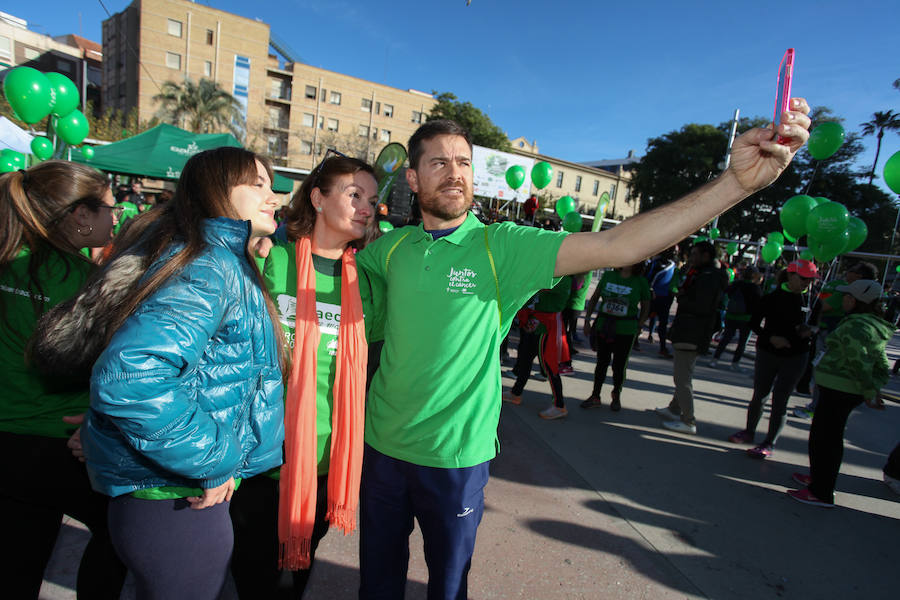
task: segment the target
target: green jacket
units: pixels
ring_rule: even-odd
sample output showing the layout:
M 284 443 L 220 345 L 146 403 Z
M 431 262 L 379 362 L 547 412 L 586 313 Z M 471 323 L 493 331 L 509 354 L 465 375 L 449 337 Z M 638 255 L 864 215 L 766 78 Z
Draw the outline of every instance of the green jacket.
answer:
M 871 400 L 889 379 L 889 364 L 885 351 L 886 344 L 892 337 L 894 330 L 890 323 L 872 314 L 850 314 L 842 319 L 835 330 L 829 334 L 826 340 L 826 351 L 817 364 L 815 370 L 815 380 L 818 385 L 861 396 Z

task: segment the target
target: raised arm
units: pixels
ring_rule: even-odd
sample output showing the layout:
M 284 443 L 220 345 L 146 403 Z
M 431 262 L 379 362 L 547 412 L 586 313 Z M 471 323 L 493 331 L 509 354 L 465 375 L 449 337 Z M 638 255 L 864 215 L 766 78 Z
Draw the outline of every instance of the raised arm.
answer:
M 607 267 L 620 267 L 634 264 L 678 242 L 745 198 L 775 181 L 788 165 L 797 151 L 807 142 L 810 124 L 808 103 L 802 98 L 791 98 L 791 110 L 783 113 L 777 133 L 790 140 L 787 146 L 774 141 L 775 132 L 771 127 L 753 129 L 736 138 L 732 150 L 731 166 L 718 178 L 678 200 L 644 213 L 639 214 L 606 231 L 570 235 L 563 242 L 557 255 L 555 275 L 559 276 Z

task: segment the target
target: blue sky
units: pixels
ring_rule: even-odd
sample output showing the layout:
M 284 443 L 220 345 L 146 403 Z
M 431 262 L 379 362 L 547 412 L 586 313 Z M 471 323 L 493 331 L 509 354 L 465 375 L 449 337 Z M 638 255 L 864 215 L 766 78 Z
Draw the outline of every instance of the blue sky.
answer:
M 586 1 L 476 0 L 398 0 L 387 2 L 336 0 L 259 0 L 251 3 L 232 0 L 200 0 L 203 4 L 266 22 L 309 64 L 405 89 L 449 91 L 483 109 L 509 136 L 536 139 L 543 153 L 578 162 L 624 156 L 630 148 L 643 155 L 647 140 L 692 122 L 717 124 L 730 118 L 737 107 L 743 116 L 772 115 L 777 67 L 786 48 L 797 48 L 793 94 L 807 97 L 812 105 L 827 105 L 844 118 L 847 130 L 855 130 L 877 110 L 900 110 L 900 93 L 890 86 L 900 75 L 900 4 L 894 0 L 755 2 L 744 3 L 651 1 L 640 3 Z M 105 12 L 97 0 L 42 0 L 3 9 L 29 21 L 31 28 L 53 35 L 74 32 L 98 41 Z M 900 149 L 900 134 L 885 134 L 878 172 L 888 157 Z M 870 136 L 860 165 L 871 165 L 876 147 Z M 128 6 L 129 0 L 102 0 L 111 13 Z

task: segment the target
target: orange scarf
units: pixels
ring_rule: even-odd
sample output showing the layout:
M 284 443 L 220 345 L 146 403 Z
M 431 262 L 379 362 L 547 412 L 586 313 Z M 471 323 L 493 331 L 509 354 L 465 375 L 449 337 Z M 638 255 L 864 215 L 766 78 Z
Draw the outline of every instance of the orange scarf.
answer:
M 320 336 L 316 307 L 315 278 L 310 239 L 305 237 L 296 241 L 297 284 L 295 338 L 290 376 L 288 381 L 285 414 L 285 461 L 281 468 L 278 522 L 279 547 L 279 569 L 294 570 L 309 568 L 311 539 L 315 520 L 317 489 L 316 379 L 317 352 Z M 366 380 L 367 347 L 354 251 L 348 247 L 342 255 L 341 296 L 341 318 L 338 333 L 335 380 L 333 390 L 332 434 L 327 496 L 327 519 L 333 527 L 341 527 L 346 535 L 355 529 L 355 515 L 358 502 L 363 450 L 365 384 Z

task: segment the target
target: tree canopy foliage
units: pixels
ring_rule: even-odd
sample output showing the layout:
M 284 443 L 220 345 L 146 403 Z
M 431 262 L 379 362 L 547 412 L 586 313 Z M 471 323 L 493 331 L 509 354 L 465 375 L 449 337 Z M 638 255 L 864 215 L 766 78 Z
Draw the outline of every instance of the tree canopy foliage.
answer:
M 453 120 L 468 130 L 474 144 L 502 151 L 508 151 L 512 150 L 510 142 L 503 130 L 496 126 L 486 114 L 469 102 L 460 102 L 455 95 L 449 92 L 439 93 L 435 91 L 433 93 L 438 101 L 429 114 L 426 120 L 448 119 Z

